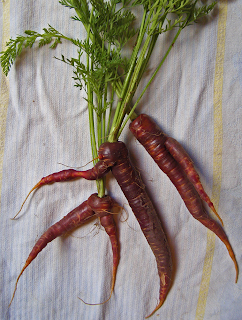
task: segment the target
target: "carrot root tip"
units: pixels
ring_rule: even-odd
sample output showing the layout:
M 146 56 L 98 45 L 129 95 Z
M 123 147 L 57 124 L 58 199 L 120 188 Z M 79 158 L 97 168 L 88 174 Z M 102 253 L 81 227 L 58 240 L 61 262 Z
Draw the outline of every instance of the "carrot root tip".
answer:
M 78 296 L 79 301 L 80 299 L 84 304 L 92 306 L 100 305 L 104 304 L 110 300 L 112 293 L 111 291 L 109 298 L 106 300 L 102 302 L 98 303 L 90 303 L 86 302 L 82 299 L 79 297 Z
M 160 301 L 159 303 L 156 307 L 149 315 L 144 318 L 147 319 L 150 317 L 163 305 L 164 301 L 165 300 Z
M 219 215 L 214 207 L 215 206 L 211 206 L 211 208 L 212 210 L 219 220 L 222 226 L 224 226 L 223 220 L 222 219 Z
M 12 220 L 15 220 L 18 215 L 21 211 L 25 203 L 32 192 L 40 186 L 40 182 L 38 182 L 30 191 L 23 202 L 21 206 L 19 211 L 17 213 L 13 218 L 9 218 Z

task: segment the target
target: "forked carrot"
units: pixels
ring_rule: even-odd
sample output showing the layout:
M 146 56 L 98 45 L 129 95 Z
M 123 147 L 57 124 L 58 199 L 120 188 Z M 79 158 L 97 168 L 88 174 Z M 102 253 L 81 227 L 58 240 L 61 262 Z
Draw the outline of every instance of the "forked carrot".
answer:
M 178 141 L 171 137 L 167 137 L 167 139 L 165 142 L 165 146 L 169 152 L 185 171 L 187 176 L 190 181 L 194 186 L 201 198 L 201 199 L 205 201 L 215 214 L 220 221 L 223 226 L 223 222 L 221 218 L 217 212 L 212 202 L 207 194 L 204 189 L 201 183 L 200 178 L 193 164 L 193 162 L 185 150 Z
M 113 217 L 111 213 L 113 208 L 115 204 L 111 197 L 107 196 L 101 198 L 96 194 L 92 194 L 88 199 L 57 222 L 45 231 L 43 235 L 39 239 L 34 246 L 27 259 L 24 266 L 21 271 L 17 279 L 15 284 L 15 288 L 9 306 L 10 307 L 16 292 L 18 282 L 20 278 L 24 271 L 29 265 L 45 247 L 49 243 L 56 238 L 60 236 L 69 231 L 71 231 L 77 227 L 83 224 L 95 216 L 99 217 L 102 224 L 104 228 L 110 239 L 112 247 L 113 255 L 113 268 L 112 279 L 111 292 L 109 298 L 105 302 L 109 300 L 111 296 L 114 289 L 115 282 L 117 269 L 119 261 L 119 248 L 117 235 L 115 223 Z
M 160 168 L 170 179 L 179 193 L 192 216 L 199 221 L 218 236 L 226 246 L 230 256 L 234 263 L 236 274 L 235 282 L 237 282 L 239 270 L 238 269 L 238 264 L 230 242 L 221 225 L 211 218 L 205 210 L 201 198 L 201 193 L 198 193 L 194 184 L 188 179 L 187 172 L 195 180 L 195 184 L 199 186 L 198 190 L 201 190 L 201 184 L 194 173 L 193 174 L 194 169 L 188 157 L 182 148 L 178 148 L 176 143 L 172 140 L 167 143 L 167 137 L 150 117 L 144 114 L 140 114 L 130 125 L 130 129 L 136 138 L 144 147 Z M 182 160 L 185 156 L 186 162 L 181 166 Z M 172 154 L 168 151 L 167 144 L 172 152 Z M 174 144 L 176 147 L 176 151 L 174 151 Z M 176 159 L 172 155 L 175 154 Z M 179 163 L 175 160 L 179 159 Z

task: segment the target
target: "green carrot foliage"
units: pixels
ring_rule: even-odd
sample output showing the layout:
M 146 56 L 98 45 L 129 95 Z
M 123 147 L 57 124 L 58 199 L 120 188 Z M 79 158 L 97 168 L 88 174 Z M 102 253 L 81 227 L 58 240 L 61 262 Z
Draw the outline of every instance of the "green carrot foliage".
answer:
M 11 66 L 24 49 L 30 48 L 37 42 L 39 46 L 49 45 L 53 49 L 63 41 L 68 41 L 77 48 L 77 57 L 63 57 L 57 59 L 73 67 L 73 77 L 76 87 L 86 92 L 86 100 L 88 104 L 88 110 L 90 130 L 90 136 L 93 158 L 97 158 L 97 151 L 100 144 L 106 141 L 112 142 L 117 141 L 128 120 L 132 118 L 140 100 L 165 60 L 167 56 L 182 30 L 210 12 L 215 6 L 215 2 L 205 5 L 199 0 L 75 0 L 59 0 L 60 4 L 70 9 L 75 14 L 70 17 L 77 23 L 81 23 L 86 31 L 86 38 L 81 40 L 77 38 L 65 36 L 50 25 L 43 29 L 43 33 L 27 30 L 22 36 L 18 35 L 15 39 L 11 38 L 6 44 L 6 50 L 0 53 L 0 59 L 3 72 L 8 76 Z M 161 34 L 176 30 L 175 36 L 171 41 L 170 46 L 147 83 L 140 96 L 134 101 L 132 100 L 147 67 L 155 45 Z M 99 182 L 98 187 L 100 196 L 104 191 L 104 182 Z M 135 15 L 138 11 L 142 13 L 142 18 L 138 22 Z

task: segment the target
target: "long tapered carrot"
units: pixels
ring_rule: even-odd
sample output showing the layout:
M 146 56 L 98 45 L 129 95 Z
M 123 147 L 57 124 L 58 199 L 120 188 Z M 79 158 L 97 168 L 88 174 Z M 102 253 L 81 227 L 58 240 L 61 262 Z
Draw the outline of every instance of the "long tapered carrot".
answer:
M 46 230 L 36 243 L 33 248 L 28 257 L 17 279 L 15 284 L 15 288 L 9 306 L 10 306 L 14 298 L 17 287 L 18 282 L 20 278 L 24 271 L 29 265 L 36 257 L 45 247 L 49 243 L 56 238 L 88 221 L 95 213 L 88 204 L 87 200 L 70 212 L 59 221 Z
M 61 172 L 56 172 L 44 177 L 32 188 L 23 202 L 21 206 L 19 211 L 17 213 L 12 219 L 15 219 L 22 209 L 26 201 L 32 192 L 37 189 L 45 185 L 51 184 L 57 182 L 62 182 L 74 180 L 80 178 L 84 178 L 88 180 L 96 180 L 102 177 L 106 174 L 107 174 L 110 169 L 104 162 L 99 161 L 94 167 L 88 170 L 84 171 L 80 171 L 72 169 L 65 170 L 59 171 Z
M 129 158 L 128 151 L 124 143 L 122 142 L 118 142 L 110 143 L 106 142 L 101 145 L 99 149 L 99 159 L 109 165 L 109 163 L 113 163 L 111 169 L 113 174 L 116 179 L 129 203 L 129 204 L 139 223 L 142 231 L 146 238 L 155 256 L 160 280 L 159 302 L 156 307 L 148 317 L 155 313 L 161 306 L 164 302 L 171 286 L 172 280 L 172 262 L 171 255 L 168 243 L 160 221 L 149 198 L 139 175 L 133 167 Z
M 237 282 L 239 270 L 237 261 L 231 245 L 222 227 L 216 221 L 209 217 L 203 206 L 201 198 L 201 194 L 198 194 L 193 183 L 188 178 L 187 173 L 191 167 L 191 163 L 187 161 L 186 164 L 182 167 L 169 151 L 166 147 L 167 137 L 150 117 L 144 114 L 142 114 L 133 121 L 130 126 L 131 131 L 137 139 L 144 147 L 160 168 L 170 179 L 179 193 L 192 216 L 199 221 L 218 236 L 226 246 L 235 266 L 236 274 L 235 282 Z M 182 153 L 178 158 L 179 151 L 178 147 L 174 153 L 174 148 L 171 148 L 171 142 L 169 145 L 169 149 L 173 151 L 173 155 L 175 152 L 177 160 L 179 157 L 179 162 L 182 162 L 182 157 L 186 156 L 182 149 Z M 182 170 L 185 166 L 186 171 Z M 200 183 L 195 179 L 197 184 Z

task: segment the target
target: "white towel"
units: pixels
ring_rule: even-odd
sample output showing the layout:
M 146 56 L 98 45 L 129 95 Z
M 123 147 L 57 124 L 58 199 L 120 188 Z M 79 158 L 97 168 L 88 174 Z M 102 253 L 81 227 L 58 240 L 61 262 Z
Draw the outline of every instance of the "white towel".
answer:
M 99 303 L 107 299 L 110 292 L 112 265 L 112 252 L 108 236 L 94 221 L 80 228 L 70 235 L 58 238 L 46 247 L 24 272 L 20 279 L 14 300 L 8 310 L 16 279 L 38 237 L 50 226 L 88 198 L 97 189 L 94 181 L 78 180 L 74 182 L 57 183 L 40 188 L 29 197 L 16 221 L 10 220 L 17 212 L 29 191 L 42 177 L 65 168 L 62 164 L 74 167 L 83 166 L 92 159 L 89 136 L 87 104 L 84 99 L 85 93 L 74 87 L 73 74 L 71 67 L 53 58 L 63 55 L 68 58 L 76 56 L 76 48 L 64 40 L 53 52 L 48 46 L 24 50 L 21 56 L 13 66 L 7 79 L 1 72 L 1 161 L 0 165 L 1 177 L 1 261 L 0 279 L 1 295 L 0 304 L 2 319 L 17 320 L 114 320 L 142 320 L 154 309 L 158 301 L 159 281 L 155 259 L 124 196 L 110 173 L 108 180 L 108 193 L 128 212 L 128 219 L 117 218 L 121 255 L 113 297 L 106 303 L 94 306 L 83 304 L 78 297 L 89 303 Z M 242 110 L 242 51 L 241 30 L 242 8 L 241 1 L 228 1 L 222 0 L 209 18 L 185 28 L 172 49 L 165 63 L 140 103 L 138 111 L 149 114 L 165 132 L 180 141 L 192 158 L 207 192 L 211 197 L 224 223 L 225 230 L 233 247 L 239 264 L 242 262 L 241 220 Z M 234 265 L 223 243 L 190 215 L 175 188 L 126 128 L 120 138 L 127 144 L 135 164 L 139 169 L 168 237 L 173 257 L 175 273 L 173 285 L 163 306 L 150 319 L 185 320 L 242 320 L 242 288 L 241 275 L 236 285 Z M 2 48 L 9 37 L 15 37 L 28 29 L 40 31 L 49 24 L 66 35 L 83 39 L 86 31 L 78 23 L 69 18 L 74 13 L 55 1 L 37 1 L 7 0 L 0 3 L 0 37 Z M 167 36 L 159 38 L 148 69 L 154 70 L 169 44 Z M 138 91 L 140 92 L 148 78 L 144 78 Z M 84 168 L 91 168 L 91 163 Z

